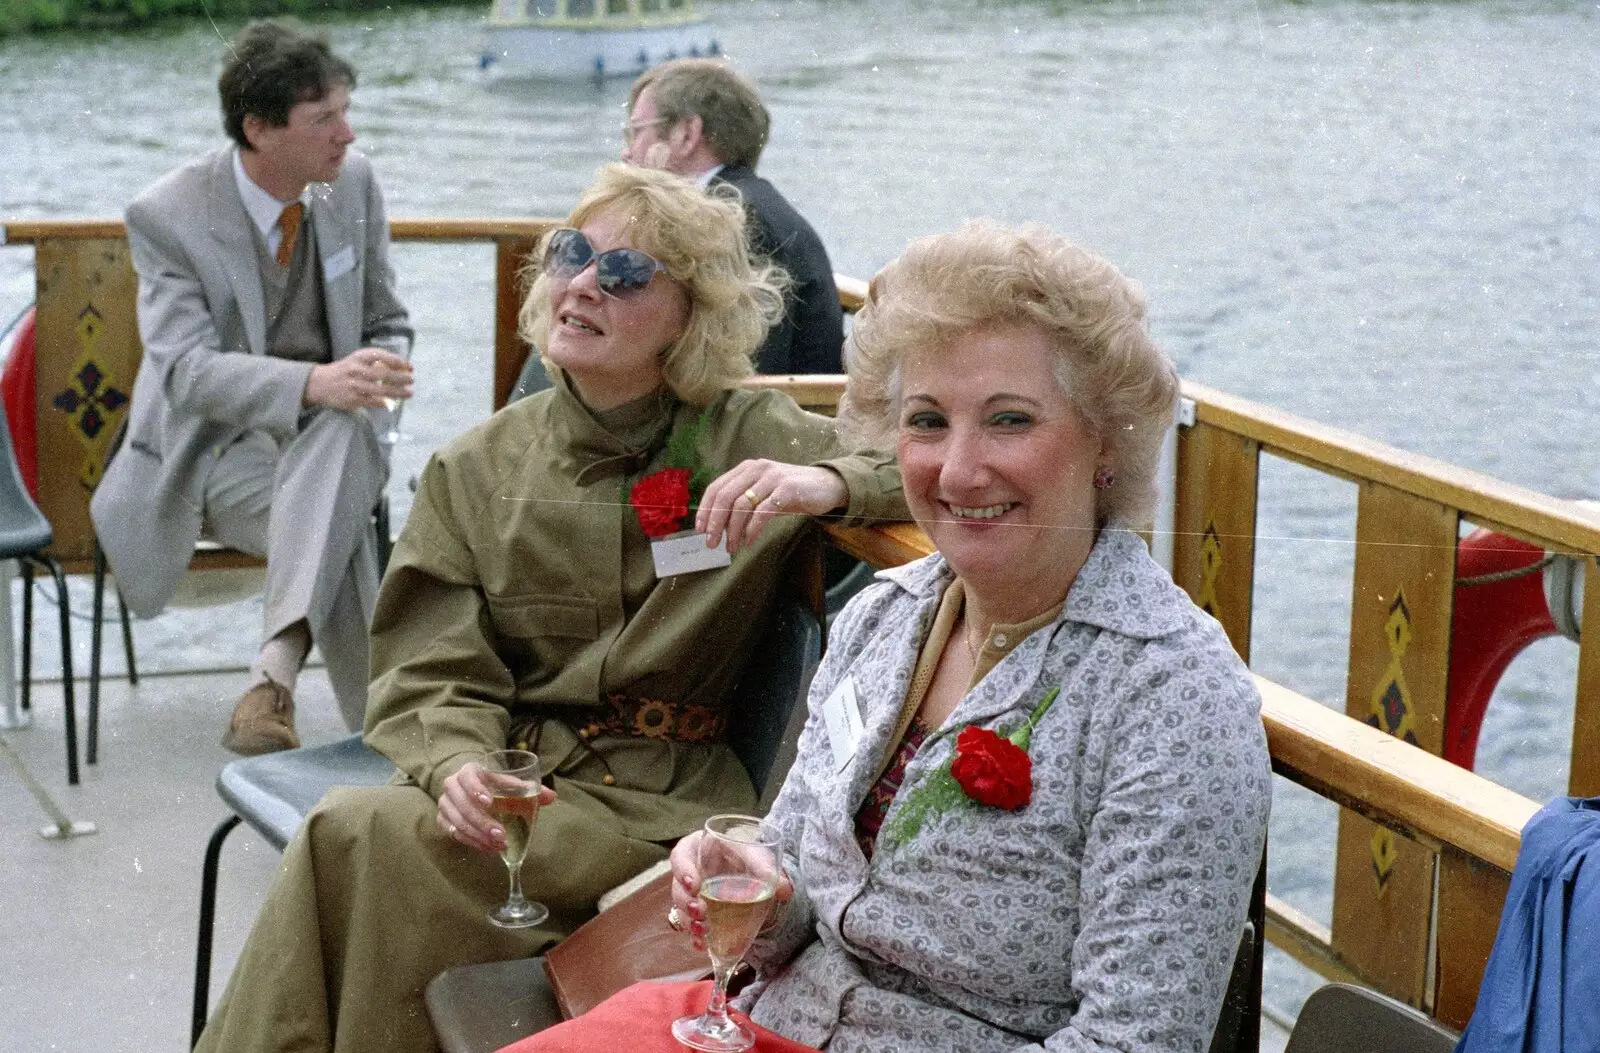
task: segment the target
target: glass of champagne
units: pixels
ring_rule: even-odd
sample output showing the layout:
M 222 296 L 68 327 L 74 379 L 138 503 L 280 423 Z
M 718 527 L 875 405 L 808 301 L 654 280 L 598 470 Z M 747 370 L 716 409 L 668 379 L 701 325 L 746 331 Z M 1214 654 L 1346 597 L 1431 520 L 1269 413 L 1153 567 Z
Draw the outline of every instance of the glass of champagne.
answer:
M 377 437 L 380 443 L 391 446 L 408 438 L 399 428 L 400 411 L 406 399 L 385 396 L 383 400 L 388 416 L 388 427 Z M 380 381 L 380 385 L 385 388 L 402 386 L 406 378 L 403 370 L 387 368 L 384 371 L 384 379 Z
M 540 771 L 537 756 L 526 750 L 505 749 L 488 753 L 480 760 L 484 781 L 492 796 L 489 812 L 504 831 L 506 844 L 501 853 L 509 872 L 510 889 L 507 902 L 491 911 L 487 919 L 501 928 L 523 928 L 536 926 L 548 919 L 549 913 L 544 905 L 525 899 L 521 886 L 521 870 L 538 814 L 540 786 Z
M 679 1042 L 694 1049 L 719 1053 L 739 1053 L 754 1046 L 754 1033 L 726 1013 L 727 983 L 770 914 L 779 877 L 779 838 L 776 828 L 766 821 L 745 815 L 723 814 L 707 819 L 698 851 L 699 895 L 705 909 L 708 951 L 713 965 L 714 985 L 710 1002 L 703 1015 L 682 1017 L 672 1024 L 672 1033 Z

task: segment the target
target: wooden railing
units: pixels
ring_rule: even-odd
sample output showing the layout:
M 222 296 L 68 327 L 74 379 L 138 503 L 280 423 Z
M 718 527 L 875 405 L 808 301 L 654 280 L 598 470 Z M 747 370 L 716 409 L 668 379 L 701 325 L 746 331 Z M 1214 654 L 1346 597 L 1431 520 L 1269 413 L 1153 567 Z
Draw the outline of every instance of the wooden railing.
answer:
M 1274 899 L 1268 907 L 1272 942 L 1325 975 L 1353 978 L 1425 1008 L 1457 1028 L 1470 1014 L 1524 823 L 1536 804 L 1440 760 L 1458 531 L 1464 519 L 1582 559 L 1586 623 L 1600 625 L 1600 520 L 1575 505 L 1186 382 L 1194 420 L 1179 430 L 1173 578 L 1221 622 L 1240 654 L 1249 660 L 1258 476 L 1263 451 L 1356 483 L 1359 493 L 1345 715 L 1263 680 L 1264 719 L 1277 773 L 1341 804 L 1332 927 L 1323 927 Z M 39 361 L 55 371 L 39 383 L 41 452 L 50 426 L 61 449 L 87 445 L 48 400 L 90 359 L 113 381 L 130 386 L 139 351 L 133 316 L 133 279 L 120 222 L 6 223 L 2 241 L 34 244 L 39 282 Z M 486 242 L 496 248 L 495 365 L 490 405 L 502 405 L 526 354 L 514 333 L 520 263 L 552 220 L 397 220 L 391 225 L 395 240 Z M 1580 653 L 1570 786 L 1574 794 L 1600 794 L 1600 643 L 1586 641 Z M 831 532 L 834 544 L 876 565 L 894 565 L 926 554 L 929 542 L 913 525 Z M 41 494 L 41 506 L 70 546 L 88 537 L 85 494 L 94 481 L 80 473 L 64 499 Z M 766 377 L 752 382 L 787 388 L 803 405 L 829 411 L 844 388 L 839 377 Z M 866 284 L 841 277 L 841 301 L 852 310 L 865 299 Z M 81 537 L 69 528 L 81 516 Z

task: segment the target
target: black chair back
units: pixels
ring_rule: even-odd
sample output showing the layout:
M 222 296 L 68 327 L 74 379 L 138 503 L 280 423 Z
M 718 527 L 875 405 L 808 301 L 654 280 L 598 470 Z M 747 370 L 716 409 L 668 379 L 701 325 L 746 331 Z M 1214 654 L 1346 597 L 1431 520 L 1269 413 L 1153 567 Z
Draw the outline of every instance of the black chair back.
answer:
M 750 658 L 736 688 L 727 739 L 749 774 L 760 799 L 760 811 L 765 814 L 794 759 L 799 734 L 806 717 L 806 695 L 822 651 L 822 631 L 818 615 L 787 590 L 777 601 L 767 627 Z
M 0 463 L 0 558 L 14 558 L 38 552 L 51 544 L 53 537 L 51 524 L 40 511 L 30 495 L 22 478 L 12 443 L 9 422 L 0 406 Z

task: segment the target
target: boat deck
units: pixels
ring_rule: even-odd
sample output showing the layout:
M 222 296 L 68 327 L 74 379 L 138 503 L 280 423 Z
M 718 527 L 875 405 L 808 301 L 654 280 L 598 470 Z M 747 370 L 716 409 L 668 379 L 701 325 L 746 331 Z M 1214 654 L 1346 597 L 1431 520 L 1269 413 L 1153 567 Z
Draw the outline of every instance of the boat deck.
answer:
M 201 864 L 208 837 L 227 811 L 213 788 L 217 772 L 232 756 L 217 744 L 246 675 L 238 668 L 196 673 L 172 672 L 174 659 L 217 667 L 217 651 L 193 641 L 205 632 L 251 639 L 259 623 L 259 607 L 248 603 L 168 615 L 134 627 L 142 678 L 136 688 L 121 677 L 122 659 L 108 646 L 106 659 L 117 675 L 102 684 L 99 764 L 83 766 L 80 786 L 67 786 L 55 614 L 50 603 L 36 602 L 35 670 L 57 675 L 34 685 L 32 726 L 3 733 L 37 779 L 74 820 L 94 822 L 98 833 L 65 841 L 42 839 L 38 830 L 50 822 L 9 766 L 0 762 L 0 882 L 6 899 L 0 954 L 7 963 L 6 989 L 0 1002 L 0 1046 L 10 1053 L 42 1051 L 179 1051 L 188 1049 Z M 226 842 L 219 883 L 212 993 L 219 996 L 281 857 L 246 826 Z M 325 673 L 308 669 L 297 690 L 297 727 L 305 743 L 324 742 L 345 735 Z M 80 677 L 87 668 L 88 624 L 73 625 Z M 87 680 L 77 681 L 80 748 L 86 734 Z M 74 610 L 88 611 L 87 596 L 74 596 Z M 20 603 L 12 607 L 20 631 Z
M 6 989 L 0 1003 L 0 1045 L 9 1053 L 44 1051 L 182 1051 L 188 1048 L 201 862 L 208 837 L 227 811 L 213 789 L 218 770 L 232 757 L 217 744 L 245 676 L 242 668 L 216 667 L 252 650 L 260 606 L 247 601 L 203 610 L 177 611 L 134 626 L 142 679 L 136 688 L 123 679 L 121 656 L 108 646 L 105 658 L 115 676 L 103 682 L 99 764 L 84 767 L 81 786 L 66 786 L 60 684 L 55 677 L 35 683 L 32 726 L 1 732 L 71 819 L 95 823 L 98 833 L 65 841 L 44 840 L 38 832 L 49 821 L 8 765 L 0 766 L 0 878 L 7 902 L 0 932 L 0 956 L 8 963 Z M 281 856 L 246 826 L 228 839 L 221 862 L 211 997 L 219 997 Z M 303 674 L 297 693 L 297 727 L 306 745 L 345 735 L 325 673 L 314 667 Z M 54 608 L 41 601 L 35 606 L 36 671 L 59 670 Z M 74 622 L 79 672 L 87 669 L 88 624 Z M 1287 1036 L 1264 1019 L 1262 1050 L 1277 1053 Z M 87 680 L 78 681 L 80 744 L 86 732 Z M 88 611 L 86 582 L 73 582 L 75 611 Z M 20 592 L 13 588 L 13 612 L 20 632 Z

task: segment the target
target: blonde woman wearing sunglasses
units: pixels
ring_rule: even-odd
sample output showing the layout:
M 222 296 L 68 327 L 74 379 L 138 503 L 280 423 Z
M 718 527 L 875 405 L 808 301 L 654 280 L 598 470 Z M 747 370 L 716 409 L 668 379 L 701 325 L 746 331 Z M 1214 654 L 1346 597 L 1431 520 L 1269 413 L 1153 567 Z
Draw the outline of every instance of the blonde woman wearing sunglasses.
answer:
M 781 275 L 750 261 L 740 205 L 664 172 L 614 165 L 603 170 L 562 229 L 548 236 L 522 318 L 524 336 L 542 351 L 554 387 L 514 404 L 439 452 L 427 468 L 377 602 L 366 741 L 395 761 L 403 785 L 335 791 L 312 813 L 286 852 L 282 869 L 199 1050 L 430 1051 L 436 1047 L 421 1001 L 424 984 L 448 966 L 534 955 L 588 918 L 600 893 L 665 857 L 670 844 L 716 812 L 753 809 L 751 781 L 721 738 L 733 686 L 761 628 L 785 558 L 813 514 L 858 521 L 907 517 L 893 456 L 845 452 L 829 420 L 805 413 L 782 394 L 734 389 L 781 304 Z M 540 815 L 522 873 L 529 898 L 547 905 L 550 918 L 532 928 L 499 929 L 484 916 L 505 898 L 504 833 L 490 817 L 477 756 L 509 746 L 536 750 L 557 804 Z M 686 531 L 705 535 L 658 562 L 660 539 Z M 712 569 L 685 569 L 721 559 L 711 546 L 725 547 L 732 562 Z

